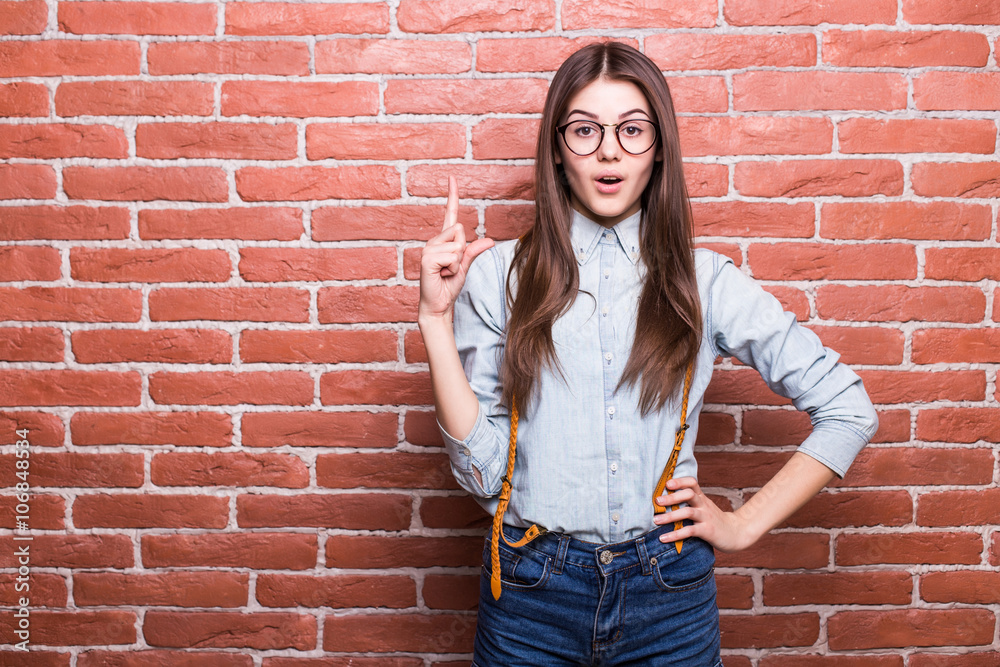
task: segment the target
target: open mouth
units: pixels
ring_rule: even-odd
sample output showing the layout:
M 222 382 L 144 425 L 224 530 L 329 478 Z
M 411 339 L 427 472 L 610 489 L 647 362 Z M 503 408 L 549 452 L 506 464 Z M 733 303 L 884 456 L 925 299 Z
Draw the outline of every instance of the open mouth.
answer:
M 608 176 L 602 177 L 597 179 L 597 181 L 603 184 L 609 185 L 613 185 L 619 183 L 622 179 L 615 177 Z

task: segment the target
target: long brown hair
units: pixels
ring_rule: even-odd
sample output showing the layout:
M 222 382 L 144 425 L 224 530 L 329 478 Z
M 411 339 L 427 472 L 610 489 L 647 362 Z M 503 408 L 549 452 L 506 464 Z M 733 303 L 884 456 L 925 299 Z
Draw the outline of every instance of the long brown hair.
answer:
M 510 407 L 516 397 L 519 408 L 527 407 L 533 396 L 540 367 L 559 368 L 552 336 L 552 323 L 572 306 L 579 289 L 579 274 L 570 239 L 571 210 L 568 181 L 555 160 L 557 135 L 555 129 L 571 98 L 585 86 L 600 78 L 634 83 L 645 95 L 658 125 L 658 151 L 662 159 L 655 161 L 651 178 L 641 197 L 642 215 L 640 235 L 641 257 L 647 271 L 638 305 L 634 344 L 618 387 L 640 385 L 640 408 L 644 414 L 663 407 L 682 379 L 686 367 L 698 354 L 702 325 L 692 246 L 692 216 L 683 170 L 677 126 L 670 93 L 662 73 L 648 57 L 631 47 L 613 41 L 588 45 L 571 55 L 554 75 L 545 103 L 538 141 L 535 166 L 535 222 L 516 247 L 506 289 L 510 311 L 501 370 L 504 403 Z

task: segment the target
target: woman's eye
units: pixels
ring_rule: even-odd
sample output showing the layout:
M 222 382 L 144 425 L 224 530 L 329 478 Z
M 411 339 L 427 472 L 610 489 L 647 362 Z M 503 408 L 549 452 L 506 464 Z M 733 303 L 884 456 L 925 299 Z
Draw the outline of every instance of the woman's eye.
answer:
M 635 124 L 630 124 L 622 127 L 621 132 L 630 137 L 635 137 L 641 135 L 644 131 L 641 125 Z
M 588 125 L 582 125 L 577 127 L 574 131 L 578 136 L 583 137 L 589 137 L 595 132 L 594 128 Z

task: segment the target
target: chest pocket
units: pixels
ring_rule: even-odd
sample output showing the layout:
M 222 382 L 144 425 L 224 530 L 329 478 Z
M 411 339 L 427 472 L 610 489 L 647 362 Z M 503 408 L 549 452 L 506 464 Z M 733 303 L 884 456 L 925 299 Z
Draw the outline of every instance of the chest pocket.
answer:
M 598 334 L 597 327 L 598 308 L 596 299 L 588 293 L 580 292 L 572 307 L 553 323 L 552 330 L 553 340 L 556 346 L 561 348 L 582 351 L 589 341 L 596 340 Z

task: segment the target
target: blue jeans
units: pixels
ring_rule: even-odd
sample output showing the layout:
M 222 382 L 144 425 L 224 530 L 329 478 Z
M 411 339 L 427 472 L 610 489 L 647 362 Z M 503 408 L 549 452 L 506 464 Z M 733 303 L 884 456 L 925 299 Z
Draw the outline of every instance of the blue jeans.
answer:
M 502 596 L 494 601 L 490 587 L 490 544 L 488 535 L 484 552 L 473 667 L 543 667 L 573 665 L 620 666 L 721 667 L 720 638 L 714 569 L 714 551 L 708 543 L 696 538 L 687 539 L 678 555 L 673 543 L 663 544 L 656 537 L 670 528 L 659 528 L 635 539 L 604 546 L 553 533 L 543 535 L 525 546 L 514 550 L 500 541 Z M 523 529 L 504 526 L 504 532 L 512 542 L 523 536 Z

